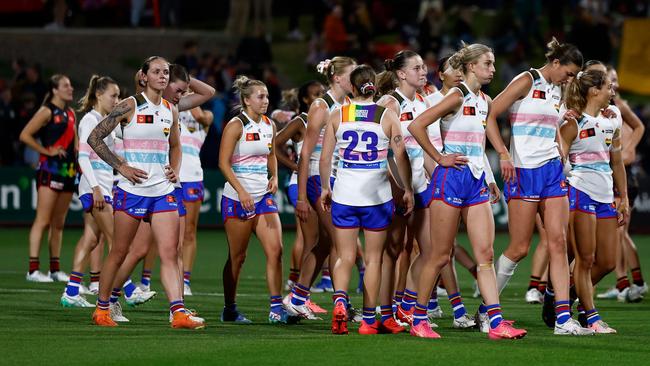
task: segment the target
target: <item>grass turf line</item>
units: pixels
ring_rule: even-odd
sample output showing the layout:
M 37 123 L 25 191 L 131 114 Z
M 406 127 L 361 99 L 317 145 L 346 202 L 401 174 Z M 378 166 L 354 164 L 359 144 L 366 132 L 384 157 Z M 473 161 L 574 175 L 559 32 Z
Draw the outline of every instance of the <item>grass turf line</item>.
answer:
M 27 283 L 24 278 L 27 267 L 27 229 L 3 229 L 0 235 L 0 315 L 3 331 L 0 336 L 3 353 L 0 364 L 40 365 L 141 364 L 171 365 L 190 362 L 194 364 L 269 364 L 292 363 L 296 355 L 310 364 L 394 364 L 408 360 L 409 364 L 456 362 L 479 362 L 483 365 L 565 362 L 575 365 L 611 362 L 617 365 L 642 364 L 647 360 L 649 302 L 622 304 L 612 300 L 600 300 L 596 302 L 603 319 L 620 332 L 616 335 L 577 338 L 553 336 L 540 320 L 540 306 L 525 304 L 523 298 L 527 285 L 532 254 L 521 263 L 501 299 L 505 318 L 516 320 L 516 325 L 528 329 L 529 335 L 521 341 L 489 341 L 483 333 L 451 329 L 451 310 L 447 299 L 439 299 L 445 316 L 437 321 L 442 340 L 416 339 L 406 334 L 395 335 L 359 336 L 353 324 L 349 336 L 330 335 L 328 314 L 323 321 L 305 322 L 296 326 L 275 326 L 267 324 L 268 298 L 264 276 L 264 256 L 256 239 L 252 240 L 240 282 L 238 306 L 255 324 L 248 326 L 222 324 L 218 319 L 223 305 L 221 275 L 228 251 L 223 231 L 200 231 L 198 235 L 198 255 L 192 275 L 192 290 L 199 295 L 185 298 L 187 306 L 198 310 L 201 316 L 206 318 L 208 329 L 201 331 L 171 330 L 168 323 L 168 304 L 159 281 L 159 268 L 154 269 L 152 288 L 160 293 L 154 300 L 134 310 L 123 304 L 125 315 L 132 321 L 112 330 L 91 326 L 91 309 L 63 309 L 58 303 L 65 283 L 43 284 Z M 64 246 L 61 258 L 62 269 L 69 273 L 73 248 L 82 231 L 73 229 L 64 231 Z M 479 301 L 472 298 L 470 275 L 461 267 L 457 266 L 463 298 L 468 312 L 474 314 Z M 650 269 L 650 236 L 636 236 L 635 240 L 640 252 L 642 270 Z M 284 271 L 286 276 L 294 233 L 284 233 Z M 331 311 L 330 294 L 313 294 L 313 300 Z M 507 242 L 507 235 L 497 235 L 495 254 L 500 255 Z M 41 270 L 48 271 L 46 248 L 42 249 Z M 600 292 L 615 282 L 611 274 L 601 283 Z M 360 294 L 352 293 L 352 303 L 358 307 L 362 306 Z M 462 234 L 459 241 L 468 248 L 467 238 Z M 356 288 L 356 270 L 350 288 Z M 132 280 L 139 281 L 139 267 Z M 88 296 L 92 303 L 96 297 Z

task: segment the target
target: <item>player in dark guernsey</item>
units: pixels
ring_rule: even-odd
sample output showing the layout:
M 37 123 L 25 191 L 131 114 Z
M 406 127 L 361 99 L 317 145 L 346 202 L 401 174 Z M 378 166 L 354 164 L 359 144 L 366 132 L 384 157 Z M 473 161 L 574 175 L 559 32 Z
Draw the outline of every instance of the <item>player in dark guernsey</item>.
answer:
M 48 91 L 41 106 L 20 134 L 20 141 L 40 154 L 38 169 L 36 174 L 37 192 L 38 198 L 35 218 L 29 234 L 29 270 L 25 279 L 36 282 L 68 281 L 68 276 L 60 270 L 59 258 L 61 250 L 63 227 L 73 193 L 76 189 L 75 184 L 77 169 L 75 146 L 76 138 L 75 126 L 76 118 L 73 109 L 68 106 L 73 100 L 73 88 L 68 77 L 61 74 L 55 74 L 49 80 Z M 39 262 L 39 253 L 44 230 L 48 230 L 48 241 L 50 257 L 50 270 L 47 275 L 40 271 Z

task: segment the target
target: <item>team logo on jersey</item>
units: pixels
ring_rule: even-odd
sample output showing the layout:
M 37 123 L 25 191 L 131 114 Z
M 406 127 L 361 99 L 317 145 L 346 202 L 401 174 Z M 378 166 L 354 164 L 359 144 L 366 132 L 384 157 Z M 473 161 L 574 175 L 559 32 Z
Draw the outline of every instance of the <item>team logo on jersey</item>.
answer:
M 405 112 L 400 115 L 400 121 L 409 121 L 413 120 L 413 113 L 411 112 Z
M 169 203 L 176 203 L 176 197 L 173 195 L 167 195 L 166 197 L 166 201 Z
M 567 186 L 567 185 L 566 181 L 562 180 L 561 182 L 560 180 L 560 187 L 562 188 L 566 188 Z
M 266 201 L 266 205 L 272 208 L 275 207 L 275 203 L 273 199 L 271 198 L 267 198 Z
M 588 129 L 587 129 L 580 131 L 579 137 L 580 139 L 584 139 L 590 137 L 592 137 L 596 135 L 595 129 L 594 128 L 590 128 Z
M 196 130 L 196 128 L 192 127 L 188 127 L 188 131 L 191 133 L 194 133 Z
M 605 142 L 608 148 L 612 143 L 612 139 L 608 137 L 608 138 L 605 139 Z
M 534 90 L 533 93 L 532 98 L 537 99 L 546 99 L 546 92 L 541 90 Z
M 169 128 L 165 128 L 164 127 L 163 132 L 166 138 L 167 136 L 168 138 L 170 131 L 170 129 Z
M 486 120 L 482 120 L 482 124 L 484 128 L 485 130 L 487 126 L 487 122 Z
M 154 122 L 153 115 L 137 115 L 137 123 L 143 124 L 144 123 L 149 124 L 153 124 Z
M 472 106 L 467 106 L 463 107 L 463 115 L 476 115 L 476 108 Z
M 484 196 L 484 195 L 488 195 L 488 188 L 486 187 L 482 187 L 480 191 L 479 195 Z
M 246 141 L 258 141 L 260 140 L 260 136 L 259 133 L 246 133 Z
M 558 104 L 554 104 L 554 109 L 555 107 L 556 112 L 559 112 L 560 109 L 560 105 Z
M 63 120 L 63 116 L 59 114 L 58 114 L 53 117 L 53 122 L 56 124 L 61 123 Z
M 272 143 L 268 143 L 267 146 L 269 150 L 269 153 L 272 149 Z

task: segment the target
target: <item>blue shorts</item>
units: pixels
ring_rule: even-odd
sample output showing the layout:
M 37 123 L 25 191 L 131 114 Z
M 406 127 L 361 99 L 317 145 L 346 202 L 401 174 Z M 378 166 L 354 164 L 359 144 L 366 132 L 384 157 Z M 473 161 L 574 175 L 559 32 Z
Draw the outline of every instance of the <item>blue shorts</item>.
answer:
M 253 218 L 258 215 L 278 213 L 278 207 L 273 195 L 274 194 L 268 193 L 263 196 L 261 200 L 255 203 L 255 212 L 251 212 L 247 211 L 242 207 L 240 202 L 224 196 L 222 196 L 221 205 L 221 210 L 222 218 L 224 223 L 231 218 L 237 218 L 241 220 L 245 220 Z
M 433 193 L 432 184 L 430 181 L 425 190 L 419 193 L 414 193 L 414 207 L 417 211 L 417 209 L 425 209 L 429 207 L 433 198 Z
M 182 190 L 182 200 L 188 202 L 194 202 L 198 201 L 203 202 L 204 196 L 204 186 L 202 180 L 197 182 L 181 182 Z
M 506 201 L 513 199 L 520 199 L 537 201 L 549 198 L 560 197 L 566 196 L 568 190 L 565 176 L 563 172 L 563 167 L 560 159 L 553 159 L 542 166 L 537 168 L 516 168 L 516 177 L 515 181 L 504 183 L 504 194 Z
M 298 192 L 298 185 L 296 184 L 292 184 L 287 187 L 286 191 L 288 198 L 290 202 L 293 206 L 295 208 L 297 204 Z
M 589 195 L 573 187 L 569 186 L 569 196 L 570 210 L 573 211 L 577 210 L 584 213 L 595 215 L 597 219 L 604 219 L 617 218 L 618 216 L 615 203 L 604 203 L 593 200 Z
M 484 203 L 489 201 L 489 190 L 485 180 L 485 173 L 478 179 L 473 176 L 469 166 L 463 166 L 461 170 L 451 167 L 444 167 L 439 165 L 435 169 L 432 175 L 431 183 L 432 187 L 432 199 L 443 201 L 444 203 L 457 208 L 467 207 Z
M 314 206 L 316 206 L 321 195 L 322 191 L 322 187 L 321 182 L 320 175 L 313 175 L 308 178 L 307 185 L 307 196 L 310 203 Z M 330 177 L 330 188 L 333 188 L 335 180 L 335 177 Z
M 113 201 L 114 211 L 122 211 L 131 216 L 138 219 L 143 219 L 147 222 L 153 214 L 158 213 L 176 211 L 178 212 L 178 200 L 175 192 L 160 196 L 154 197 L 149 197 L 141 196 L 129 193 L 116 186 Z
M 395 210 L 393 200 L 378 205 L 359 207 L 340 204 L 333 201 L 331 208 L 331 213 L 333 225 L 338 228 L 347 229 L 356 228 L 360 228 L 368 230 L 379 231 L 387 229 L 391 222 Z
M 178 204 L 178 207 L 179 217 L 182 217 L 186 215 L 186 208 L 183 202 L 183 188 L 180 187 L 176 187 L 174 191 Z
M 80 196 L 79 199 L 82 204 L 83 211 L 86 212 L 91 212 L 93 208 L 94 205 L 93 194 L 89 193 L 87 193 Z M 104 195 L 104 200 L 107 204 L 112 205 L 112 198 L 109 196 Z

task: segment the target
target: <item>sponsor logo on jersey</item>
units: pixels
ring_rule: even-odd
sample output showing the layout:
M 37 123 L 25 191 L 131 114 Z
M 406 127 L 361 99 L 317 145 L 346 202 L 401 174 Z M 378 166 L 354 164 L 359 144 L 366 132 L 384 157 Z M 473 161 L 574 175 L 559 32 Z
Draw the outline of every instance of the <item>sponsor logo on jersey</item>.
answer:
M 411 112 L 403 112 L 405 113 L 401 113 L 400 117 L 400 121 L 410 121 L 414 119 L 413 117 L 413 113 Z
M 590 137 L 592 137 L 596 135 L 595 129 L 594 128 L 590 128 L 588 129 L 587 129 L 580 131 L 579 137 L 580 139 L 584 139 Z
M 532 98 L 537 99 L 546 99 L 546 92 L 541 90 L 534 90 L 533 93 Z
M 260 136 L 259 133 L 246 133 L 246 141 L 258 141 L 260 140 Z
M 137 123 L 143 124 L 144 123 L 149 124 L 153 124 L 154 122 L 153 115 L 137 115 Z
M 161 119 L 162 122 L 166 124 L 172 124 L 172 120 L 168 119 Z M 179 128 L 180 130 L 180 125 Z
M 476 108 L 471 106 L 467 106 L 463 107 L 463 115 L 476 115 Z
M 356 109 L 355 112 L 355 117 L 358 118 L 362 118 L 364 119 L 368 117 L 368 110 L 366 109 Z

